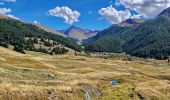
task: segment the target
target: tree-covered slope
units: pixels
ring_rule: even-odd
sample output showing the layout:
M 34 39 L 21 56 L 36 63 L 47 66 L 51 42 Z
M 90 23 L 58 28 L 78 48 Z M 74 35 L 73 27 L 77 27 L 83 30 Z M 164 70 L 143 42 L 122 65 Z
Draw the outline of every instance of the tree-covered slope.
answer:
M 51 40 L 64 46 L 75 50 L 77 51 L 81 51 L 82 50 L 81 46 L 65 37 L 48 32 L 45 31 L 41 29 L 34 25 L 22 22 L 21 21 L 8 18 L 1 18 L 0 21 L 0 44 L 3 45 L 9 45 L 9 44 L 14 46 L 15 47 L 26 50 L 35 50 L 33 41 L 29 39 L 30 40 L 26 40 L 26 38 L 37 38 L 43 40 Z
M 124 51 L 122 49 L 122 45 L 124 44 L 124 40 L 122 40 L 120 36 L 122 35 L 120 34 L 128 30 L 129 29 L 131 28 L 129 27 L 122 27 L 117 25 L 113 25 L 107 29 L 104 30 L 100 32 L 95 36 L 91 38 L 85 42 L 85 50 L 88 51 L 103 52 L 120 52 Z
M 128 31 L 123 35 L 122 34 L 122 38 L 126 41 L 124 45 L 123 46 L 123 50 L 128 53 L 135 56 L 144 57 L 148 57 L 162 59 L 166 59 L 170 53 L 170 20 L 167 19 L 163 17 L 160 17 L 152 21 L 149 21 L 143 24 Z
M 169 18 L 161 16 L 159 16 L 154 20 L 146 21 L 146 22 L 139 24 L 141 25 L 136 25 L 132 27 L 126 28 L 125 27 L 119 28 L 121 30 L 117 31 L 112 31 L 116 29 L 113 26 L 99 33 L 100 34 L 104 34 L 98 38 L 99 37 L 93 37 L 94 40 L 89 40 L 85 46 L 85 50 L 89 51 L 110 52 L 125 52 L 134 56 L 143 57 L 148 57 L 160 59 L 167 59 L 170 54 L 170 22 Z

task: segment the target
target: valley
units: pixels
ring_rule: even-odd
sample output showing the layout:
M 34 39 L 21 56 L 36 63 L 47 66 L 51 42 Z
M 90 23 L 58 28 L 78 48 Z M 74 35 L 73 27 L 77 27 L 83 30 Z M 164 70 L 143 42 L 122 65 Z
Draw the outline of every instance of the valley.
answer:
M 170 98 L 170 7 L 168 8 L 170 1 L 162 1 L 156 0 L 152 2 L 145 0 L 136 1 L 134 0 L 115 0 L 114 3 L 110 1 L 110 6 L 103 8 L 104 4 L 97 3 L 87 7 L 85 4 L 96 0 L 82 0 L 83 1 L 76 4 L 64 3 L 76 9 L 79 8 L 83 14 L 66 6 L 58 6 L 53 9 L 44 7 L 43 10 L 44 14 L 38 9 L 33 9 L 36 11 L 32 11 L 29 17 L 26 12 L 19 14 L 24 20 L 22 20 L 10 14 L 13 11 L 9 8 L 0 8 L 0 100 L 169 100 Z M 140 6 L 143 6 L 142 11 L 146 6 L 156 7 L 150 10 L 154 11 L 159 9 L 159 12 L 153 13 L 153 17 L 149 12 L 149 8 L 147 13 L 142 12 L 140 13 L 136 10 L 140 10 Z M 16 3 L 16 0 L 3 0 L 0 4 L 2 6 L 10 5 L 10 3 Z M 167 3 L 167 5 L 160 6 L 160 3 Z M 62 18 L 56 21 L 56 23 L 54 17 Z M 50 2 L 50 4 L 43 4 L 43 6 L 54 4 Z M 124 5 L 130 2 L 130 7 Z M 26 1 L 22 0 L 22 4 L 26 4 Z M 20 5 L 18 9 L 26 6 Z M 78 24 L 74 24 L 80 21 L 80 18 L 82 22 Z M 92 11 L 93 6 L 97 8 Z M 136 5 L 138 9 L 133 9 Z M 39 21 L 35 20 L 36 16 Z M 64 23 L 60 22 L 64 19 Z M 84 6 L 89 9 L 84 9 Z M 84 5 L 82 7 L 77 5 Z M 47 25 L 47 27 L 42 25 Z
M 67 100 L 69 97 L 69 100 L 121 100 L 119 99 L 128 100 L 144 100 L 142 99 L 151 100 L 168 100 L 170 97 L 170 78 L 169 80 L 170 72 L 170 66 L 167 61 L 161 61 L 149 59 L 127 60 L 123 59 L 120 57 L 110 58 L 106 59 L 99 57 L 75 56 L 74 53 L 69 53 L 64 55 L 52 56 L 45 54 L 31 51 L 27 51 L 27 54 L 21 54 L 11 50 L 1 47 L 0 48 L 0 66 L 0 99 L 3 100 L 37 100 Z M 119 83 L 117 85 L 113 85 L 109 82 L 116 81 Z

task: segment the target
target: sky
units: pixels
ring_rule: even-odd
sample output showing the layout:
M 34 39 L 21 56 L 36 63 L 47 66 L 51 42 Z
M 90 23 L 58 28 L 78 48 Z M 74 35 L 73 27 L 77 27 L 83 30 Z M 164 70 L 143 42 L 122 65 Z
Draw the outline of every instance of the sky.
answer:
M 23 20 L 32 23 L 32 22 L 41 24 L 48 27 L 52 29 L 59 30 L 66 29 L 72 25 L 73 25 L 86 29 L 97 30 L 101 30 L 110 26 L 110 25 L 119 23 L 127 19 L 131 18 L 142 19 L 140 18 L 148 19 L 152 19 L 162 11 L 170 6 L 170 0 L 0 0 L 0 13 L 16 19 L 19 20 Z

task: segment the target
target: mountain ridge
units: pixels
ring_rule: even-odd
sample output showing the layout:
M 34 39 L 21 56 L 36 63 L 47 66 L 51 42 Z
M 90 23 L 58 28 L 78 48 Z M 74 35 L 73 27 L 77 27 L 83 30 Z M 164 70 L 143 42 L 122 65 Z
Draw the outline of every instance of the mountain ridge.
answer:
M 170 7 L 165 9 L 156 17 L 159 18 L 157 17 L 162 17 L 169 18 L 170 20 Z
M 94 31 L 86 29 L 83 29 L 79 27 L 73 25 L 68 28 L 69 29 L 63 30 L 59 30 L 59 32 L 63 32 L 62 33 L 70 38 L 75 40 L 79 42 L 80 43 L 85 40 L 96 35 L 98 31 Z
M 34 25 L 35 25 L 40 28 L 48 32 L 49 32 L 59 35 L 66 37 L 67 36 L 55 30 L 50 29 L 47 27 L 43 25 L 39 24 L 31 23 Z

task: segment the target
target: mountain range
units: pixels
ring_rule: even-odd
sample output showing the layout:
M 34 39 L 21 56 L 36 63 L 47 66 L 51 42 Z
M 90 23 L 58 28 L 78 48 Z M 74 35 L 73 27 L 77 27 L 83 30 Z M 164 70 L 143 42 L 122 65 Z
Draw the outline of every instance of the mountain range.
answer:
M 89 39 L 89 38 L 94 36 L 100 31 L 93 30 L 95 31 L 92 30 L 84 29 L 74 26 L 69 27 L 67 30 L 60 30 L 59 32 L 63 33 L 63 34 L 72 39 L 78 41 L 78 43 L 80 43 L 87 39 Z
M 136 19 L 128 19 L 118 24 L 111 25 L 110 27 L 101 31 L 94 31 L 80 28 L 72 25 L 69 29 L 65 30 L 56 31 L 39 24 L 33 24 L 18 20 L 16 20 L 1 14 L 0 17 L 0 45 L 6 47 L 11 44 L 15 48 L 20 48 L 15 51 L 32 50 L 37 52 L 37 48 L 33 46 L 38 42 L 42 43 L 50 49 L 52 45 L 49 41 L 53 41 L 53 45 L 55 48 L 57 43 L 67 48 L 70 48 L 74 50 L 79 52 L 83 50 L 81 46 L 75 42 L 82 43 L 86 52 L 103 52 L 120 53 L 124 52 L 133 56 L 142 57 L 146 58 L 167 59 L 170 55 L 170 8 L 167 8 L 159 14 L 156 18 L 152 20 Z M 56 52 L 59 53 L 61 50 L 60 48 L 57 48 Z M 46 52 L 43 47 L 42 52 Z M 62 48 L 64 51 L 66 50 Z M 52 50 L 49 51 L 52 52 Z

